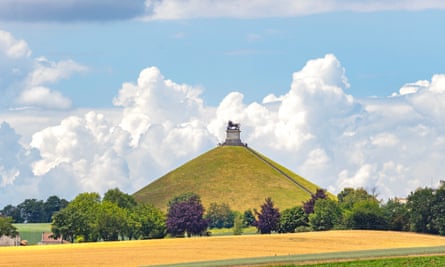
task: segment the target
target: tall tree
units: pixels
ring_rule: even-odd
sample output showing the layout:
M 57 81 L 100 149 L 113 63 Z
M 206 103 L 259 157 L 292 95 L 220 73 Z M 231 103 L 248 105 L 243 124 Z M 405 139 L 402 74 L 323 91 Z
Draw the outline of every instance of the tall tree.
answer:
M 137 231 L 135 234 L 140 238 L 145 239 L 163 238 L 166 233 L 166 217 L 164 213 L 159 209 L 151 205 L 142 204 L 137 206 L 133 211 L 133 219 L 136 223 L 136 228 L 133 229 Z
M 137 204 L 135 199 L 131 195 L 124 193 L 117 188 L 108 190 L 105 194 L 104 193 L 103 201 L 108 201 L 117 204 L 120 208 L 129 209 L 134 208 Z
M 282 233 L 293 233 L 297 227 L 304 226 L 308 226 L 308 219 L 307 215 L 302 207 L 292 207 L 294 208 L 287 209 L 281 212 L 280 221 L 279 232 Z
M 434 198 L 434 204 L 432 208 L 432 211 L 433 217 L 432 221 L 440 235 L 445 235 L 445 184 L 442 184 L 440 188 L 435 191 Z
M 409 213 L 406 204 L 402 203 L 396 199 L 389 199 L 382 207 L 384 213 L 386 217 L 387 225 L 387 230 L 404 231 L 409 231 Z
M 47 215 L 45 213 L 43 200 L 31 199 L 26 199 L 26 200 L 18 205 L 18 208 L 20 211 L 21 216 L 24 222 L 29 223 L 39 223 L 46 222 Z
M 174 236 L 180 236 L 186 234 L 188 236 L 197 235 L 201 235 L 208 225 L 206 221 L 203 217 L 205 211 L 200 198 L 197 194 L 191 193 L 187 193 L 176 197 L 169 201 L 167 220 L 166 224 L 168 233 Z
M 116 204 L 108 201 L 103 201 L 100 205 L 97 211 L 96 222 L 97 230 L 99 237 L 105 241 L 115 241 L 119 240 L 119 236 L 124 236 L 124 233 L 127 220 L 127 214 L 125 210 L 120 207 Z
M 59 197 L 54 195 L 47 198 L 47 199 L 43 204 L 43 208 L 45 216 L 45 222 L 51 222 L 52 215 L 56 212 L 64 208 L 68 205 L 68 201 L 64 199 L 60 199 Z
M 430 233 L 434 234 L 438 232 L 433 220 L 433 208 L 435 204 L 434 190 L 430 188 L 420 188 L 413 192 L 408 196 L 407 208 L 410 212 L 410 219 L 409 217 L 410 225 L 410 230 L 416 232 L 426 233 Z
M 323 199 L 318 199 L 314 205 L 314 209 L 313 213 L 309 215 L 309 222 L 312 228 L 317 231 L 328 230 L 333 228 L 340 223 L 341 219 L 341 210 L 337 202 L 328 198 Z
M 374 200 L 362 200 L 356 203 L 352 209 L 351 217 L 352 227 L 354 229 L 370 229 L 381 230 L 386 229 L 387 225 L 386 219 L 382 209 L 380 207 L 378 202 Z
M 62 236 L 66 240 L 73 242 L 76 238 L 80 238 L 86 241 L 97 241 L 99 238 L 99 234 L 97 224 L 97 217 L 99 213 L 100 205 L 100 195 L 97 193 L 80 193 L 74 200 L 70 202 L 66 208 L 58 212 L 53 216 L 52 231 L 56 237 Z
M 15 206 L 8 204 L 10 205 L 5 206 L 0 212 L 0 214 L 7 217 L 11 217 L 13 223 L 23 223 L 24 221 L 21 215 L 21 213 L 19 209 Z
M 273 231 L 279 231 L 280 215 L 279 209 L 274 207 L 274 203 L 270 197 L 266 198 L 265 202 L 261 207 L 261 211 L 257 214 L 258 218 L 256 222 L 256 226 L 258 230 L 261 234 L 269 234 Z
M 367 201 L 369 200 L 374 201 L 378 201 L 375 196 L 368 193 L 365 189 L 361 188 L 353 189 L 355 188 L 344 188 L 337 196 L 338 202 L 341 208 L 343 209 L 352 210 L 353 207 L 355 203 L 357 203 L 361 201 Z

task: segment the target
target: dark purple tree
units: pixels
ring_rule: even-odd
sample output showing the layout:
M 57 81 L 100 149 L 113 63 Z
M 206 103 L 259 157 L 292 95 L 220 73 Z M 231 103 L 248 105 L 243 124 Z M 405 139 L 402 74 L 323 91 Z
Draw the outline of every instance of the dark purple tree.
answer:
M 255 212 L 258 217 L 258 218 L 255 224 L 258 230 L 261 234 L 269 234 L 273 231 L 278 231 L 279 229 L 280 217 L 280 213 L 278 208 L 275 208 L 272 200 L 269 196 L 269 198 L 266 198 L 265 202 L 261 207 L 261 211 L 259 214 L 256 210 Z
M 308 214 L 308 215 L 314 212 L 314 205 L 317 199 L 323 199 L 327 198 L 326 191 L 323 189 L 317 189 L 315 194 L 312 194 L 311 199 L 305 202 L 303 202 L 303 208 L 306 214 Z
M 167 227 L 167 232 L 174 236 L 182 236 L 186 234 L 190 237 L 190 236 L 195 235 L 200 235 L 206 230 L 208 225 L 206 220 L 203 217 L 205 211 L 199 196 L 195 194 L 191 193 L 187 193 L 174 198 L 169 203 L 166 225 Z

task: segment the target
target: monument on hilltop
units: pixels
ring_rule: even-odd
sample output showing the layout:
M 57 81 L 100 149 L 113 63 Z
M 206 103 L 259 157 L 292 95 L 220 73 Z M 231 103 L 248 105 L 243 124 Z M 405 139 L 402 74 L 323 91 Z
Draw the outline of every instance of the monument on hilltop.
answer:
M 241 142 L 240 135 L 240 124 L 238 123 L 234 123 L 231 121 L 229 121 L 226 130 L 226 138 L 225 142 L 221 145 L 226 146 L 246 146 L 245 144 Z
M 175 197 L 183 194 L 192 192 L 200 196 L 204 207 L 208 208 L 212 203 L 227 203 L 231 209 L 241 212 L 250 209 L 258 209 L 263 201 L 269 197 L 273 199 L 275 204 L 282 209 L 292 208 L 297 204 L 308 200 L 320 187 L 270 159 L 248 146 L 240 137 L 240 124 L 229 121 L 224 123 L 227 138 L 216 147 L 194 158 L 150 183 L 133 194 L 134 198 L 140 203 L 148 203 L 166 212 L 169 202 Z

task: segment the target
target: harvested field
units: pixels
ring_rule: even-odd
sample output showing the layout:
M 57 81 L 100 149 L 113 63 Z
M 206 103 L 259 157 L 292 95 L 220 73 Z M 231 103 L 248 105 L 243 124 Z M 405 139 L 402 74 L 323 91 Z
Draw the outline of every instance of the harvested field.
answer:
M 315 232 L 288 234 L 209 237 L 135 241 L 90 243 L 63 245 L 16 247 L 6 247 L 0 248 L 0 266 L 141 266 L 189 262 L 258 257 L 318 253 L 398 248 L 445 246 L 445 237 L 408 233 L 384 231 L 330 231 L 328 232 Z

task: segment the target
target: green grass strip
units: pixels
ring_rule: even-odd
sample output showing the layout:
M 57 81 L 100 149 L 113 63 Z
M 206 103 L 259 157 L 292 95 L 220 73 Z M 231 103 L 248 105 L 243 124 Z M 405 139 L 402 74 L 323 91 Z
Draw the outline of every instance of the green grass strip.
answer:
M 41 241 L 42 233 L 43 232 L 50 232 L 51 230 L 51 224 L 49 223 L 22 223 L 20 224 L 13 224 L 17 229 L 19 233 L 21 240 L 26 240 L 28 241 L 28 245 L 33 245 L 37 244 Z
M 293 265 L 281 265 L 278 267 L 302 267 L 300 266 L 309 267 L 379 267 L 383 266 L 388 267 L 405 267 L 410 266 L 415 267 L 445 266 L 445 256 L 407 256 L 408 257 L 392 258 L 388 258 L 368 260 L 359 260 L 340 262 L 321 263 L 315 264 Z
M 208 266 L 208 267 L 231 266 L 254 265 L 275 264 L 286 264 L 307 262 L 316 261 L 327 261 L 362 259 L 380 257 L 388 257 L 386 258 L 401 256 L 410 256 L 445 253 L 445 246 L 437 246 L 433 247 L 401 248 L 392 249 L 370 250 L 326 253 L 278 256 L 250 258 L 232 259 L 227 260 L 207 261 L 163 265 L 149 265 L 155 267 L 203 267 Z

